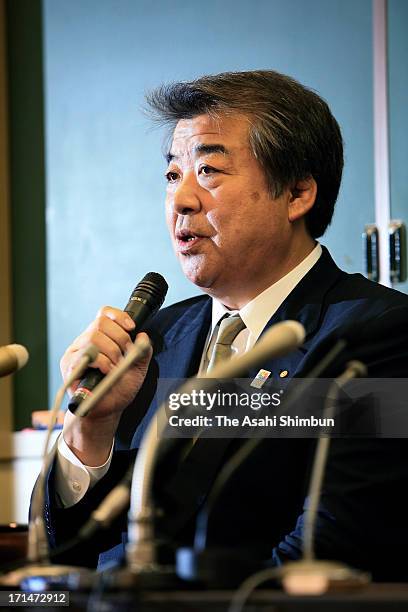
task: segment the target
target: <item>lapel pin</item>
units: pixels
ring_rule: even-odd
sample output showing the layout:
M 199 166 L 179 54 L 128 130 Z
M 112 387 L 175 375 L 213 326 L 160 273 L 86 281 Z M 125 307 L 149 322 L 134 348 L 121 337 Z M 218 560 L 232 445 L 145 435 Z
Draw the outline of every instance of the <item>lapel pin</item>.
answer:
M 261 369 L 253 380 L 250 386 L 257 388 L 262 388 L 262 387 L 271 374 L 271 372 L 267 370 Z
M 279 375 L 281 377 L 279 378 L 284 378 L 288 376 L 289 372 L 286 370 L 282 370 Z

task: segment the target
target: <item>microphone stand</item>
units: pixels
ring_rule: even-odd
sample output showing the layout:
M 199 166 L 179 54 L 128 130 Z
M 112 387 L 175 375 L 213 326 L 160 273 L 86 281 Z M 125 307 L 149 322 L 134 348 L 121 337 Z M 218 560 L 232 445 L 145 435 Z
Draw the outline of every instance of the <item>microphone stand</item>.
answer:
M 155 510 L 152 495 L 153 476 L 158 455 L 158 448 L 167 426 L 165 402 L 159 408 L 149 425 L 136 458 L 132 483 L 128 533 L 129 541 L 126 549 L 128 565 L 131 573 L 136 574 L 158 571 L 154 533 L 154 524 Z M 286 354 L 303 343 L 305 332 L 303 326 L 295 321 L 286 321 L 274 325 L 255 346 L 252 350 L 239 357 L 225 361 L 215 368 L 211 373 L 199 377 L 205 389 L 213 385 L 213 379 L 224 379 L 233 378 L 262 363 L 272 354 L 276 357 Z M 197 378 L 189 379 L 177 392 L 190 394 L 194 390 Z
M 16 571 L 10 573 L 0 579 L 0 584 L 18 584 L 23 580 L 44 571 L 50 575 L 54 575 L 55 565 L 49 572 L 48 542 L 43 517 L 43 510 L 45 495 L 45 483 L 47 474 L 56 454 L 57 442 L 48 454 L 50 440 L 65 393 L 75 380 L 79 379 L 89 364 L 96 359 L 98 352 L 95 346 L 89 345 L 82 354 L 76 366 L 67 380 L 57 391 L 49 416 L 46 438 L 44 445 L 41 470 L 33 492 L 32 505 L 28 528 L 28 545 L 27 558 L 28 564 Z
M 370 576 L 366 573 L 352 569 L 344 564 L 334 561 L 316 560 L 314 550 L 314 533 L 319 502 L 331 438 L 325 435 L 319 438 L 314 460 L 311 480 L 309 488 L 309 498 L 310 502 L 306 512 L 305 525 L 303 537 L 303 556 L 301 560 L 287 563 L 280 567 L 270 567 L 249 575 L 242 583 L 234 594 L 227 612 L 242 612 L 246 603 L 254 590 L 262 584 L 271 581 L 281 581 L 286 592 L 292 595 L 309 595 L 318 596 L 327 591 L 330 586 L 354 588 L 366 585 L 370 580 Z M 323 414 L 327 417 L 333 418 L 340 389 L 353 378 L 366 376 L 367 369 L 360 361 L 350 361 L 342 375 L 335 379 L 328 391 Z M 234 465 L 238 462 L 238 455 L 246 450 L 250 451 L 249 445 L 252 439 L 230 460 L 231 472 L 235 469 Z M 204 544 L 208 517 L 208 512 L 212 506 L 207 502 L 207 510 L 204 514 Z M 214 488 L 220 490 L 226 479 L 222 478 L 222 483 L 216 487 L 223 474 L 221 473 L 217 479 Z M 296 393 L 296 399 L 300 396 Z M 197 527 L 196 542 L 198 534 Z
M 33 493 L 32 516 L 29 525 L 28 565 L 0 577 L 0 585 L 7 586 L 19 585 L 33 578 L 41 578 L 45 581 L 60 582 L 74 574 L 84 573 L 91 573 L 91 570 L 74 566 L 53 565 L 49 564 L 48 551 L 48 542 L 43 517 L 45 494 L 46 478 L 58 449 L 57 442 L 48 454 L 47 452 L 51 429 L 55 423 L 56 417 L 65 393 L 74 380 L 78 380 L 89 363 L 95 360 L 97 354 L 96 349 L 93 345 L 90 351 L 86 351 L 80 362 L 64 385 L 59 389 L 52 409 L 48 432 L 45 445 L 42 469 L 37 483 Z M 95 405 L 130 367 L 136 361 L 143 358 L 148 352 L 150 345 L 149 341 L 142 338 L 136 340 L 133 346 L 117 366 L 95 387 L 94 392 L 81 403 L 75 414 L 76 418 L 84 417 L 93 409 Z M 67 432 L 72 428 L 75 421 L 74 420 L 68 425 Z
M 221 551 L 210 552 L 207 548 L 208 525 L 211 513 L 215 506 L 224 487 L 236 471 L 257 448 L 264 438 L 250 438 L 241 447 L 225 464 L 221 469 L 206 500 L 197 516 L 194 543 L 194 548 L 182 548 L 177 551 L 177 572 L 183 579 L 190 581 L 199 580 L 211 585 L 234 586 L 242 579 L 254 571 L 254 563 L 245 558 L 240 558 L 236 556 L 229 558 L 228 563 L 223 558 L 220 563 L 215 555 Z M 347 342 L 343 339 L 339 339 L 335 344 L 315 366 L 305 375 L 300 384 L 294 387 L 288 394 L 284 401 L 282 414 L 284 414 L 301 399 L 315 380 L 321 377 L 347 347 Z M 224 570 L 227 565 L 227 574 Z
M 303 556 L 301 560 L 287 563 L 278 569 L 277 577 L 281 580 L 284 590 L 293 595 L 319 595 L 327 591 L 331 586 L 354 587 L 366 585 L 370 580 L 369 574 L 354 569 L 340 562 L 315 559 L 314 540 L 318 509 L 331 439 L 330 435 L 319 436 L 315 454 L 310 485 L 308 493 L 309 503 L 305 513 L 305 522 L 303 536 Z M 323 413 L 324 417 L 332 418 L 335 412 L 339 391 L 353 378 L 366 376 L 367 371 L 365 366 L 359 361 L 350 361 L 342 375 L 336 378 L 329 389 Z
M 264 438 L 251 438 L 230 458 L 220 471 L 206 500 L 197 518 L 195 534 L 194 549 L 198 552 L 202 551 L 206 548 L 209 517 L 225 485 L 235 472 L 257 447 L 262 442 Z M 283 415 L 305 394 L 307 390 L 313 383 L 315 379 L 320 378 L 325 371 L 330 367 L 344 350 L 347 345 L 346 340 L 339 340 L 317 365 L 305 375 L 301 384 L 290 391 L 289 396 L 285 399 Z
M 55 457 L 57 450 L 57 444 L 55 444 L 52 450 L 48 454 L 48 450 L 52 432 L 54 428 L 63 399 L 66 392 L 76 379 L 77 381 L 85 370 L 87 366 L 97 358 L 98 351 L 94 345 L 90 345 L 85 350 L 81 356 L 78 363 L 65 383 L 58 390 L 51 410 L 44 447 L 42 461 L 42 466 L 38 483 L 33 493 L 32 518 L 29 523 L 28 558 L 33 564 L 38 563 L 40 559 L 48 560 L 48 542 L 44 525 L 43 516 L 43 510 L 45 502 L 45 482 L 47 474 Z

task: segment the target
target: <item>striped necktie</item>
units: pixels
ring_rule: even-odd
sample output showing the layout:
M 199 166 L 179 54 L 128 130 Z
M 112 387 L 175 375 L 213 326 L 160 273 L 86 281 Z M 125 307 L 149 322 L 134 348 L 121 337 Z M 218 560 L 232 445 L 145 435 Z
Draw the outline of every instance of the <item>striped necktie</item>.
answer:
M 231 316 L 228 315 L 222 319 L 220 323 L 216 340 L 212 352 L 207 371 L 209 374 L 220 363 L 231 358 L 233 353 L 231 345 L 237 336 L 246 326 L 238 314 Z

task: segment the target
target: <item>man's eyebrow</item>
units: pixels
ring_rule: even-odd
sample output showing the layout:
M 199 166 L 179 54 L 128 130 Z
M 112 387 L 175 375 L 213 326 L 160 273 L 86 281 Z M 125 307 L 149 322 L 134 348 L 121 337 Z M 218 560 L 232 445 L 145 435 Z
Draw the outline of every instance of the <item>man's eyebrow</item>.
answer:
M 196 156 L 208 154 L 220 153 L 224 155 L 229 155 L 230 152 L 224 145 L 216 143 L 214 144 L 205 144 L 201 143 L 203 144 L 198 144 L 194 147 L 193 152 Z M 168 164 L 174 159 L 178 159 L 178 156 L 170 152 L 168 152 L 165 157 Z
M 194 154 L 205 154 L 220 153 L 224 155 L 229 155 L 230 151 L 222 144 L 199 144 L 194 147 Z

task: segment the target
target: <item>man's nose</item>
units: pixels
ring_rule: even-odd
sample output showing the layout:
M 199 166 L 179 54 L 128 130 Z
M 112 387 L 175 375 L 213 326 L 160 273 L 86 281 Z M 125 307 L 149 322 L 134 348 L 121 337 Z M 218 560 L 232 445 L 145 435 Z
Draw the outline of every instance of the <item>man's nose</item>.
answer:
M 194 172 L 189 172 L 184 174 L 178 185 L 176 190 L 173 193 L 172 201 L 174 213 L 186 215 L 198 212 L 201 208 L 200 191 L 200 187 L 195 176 Z

